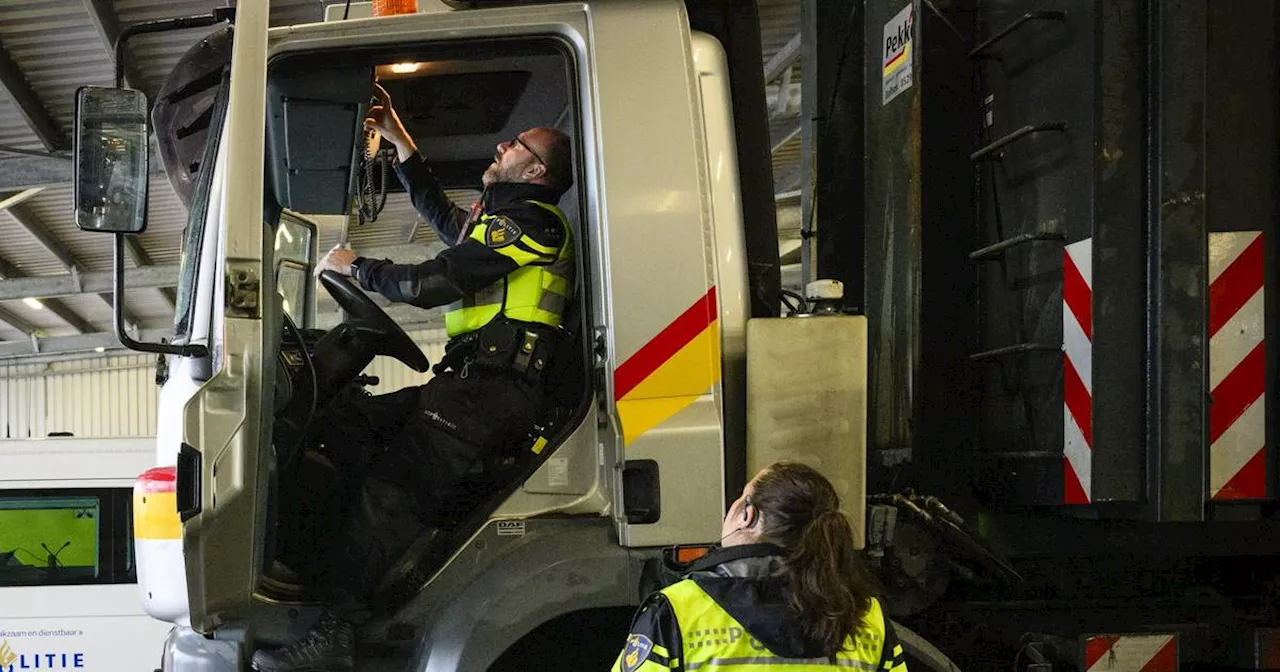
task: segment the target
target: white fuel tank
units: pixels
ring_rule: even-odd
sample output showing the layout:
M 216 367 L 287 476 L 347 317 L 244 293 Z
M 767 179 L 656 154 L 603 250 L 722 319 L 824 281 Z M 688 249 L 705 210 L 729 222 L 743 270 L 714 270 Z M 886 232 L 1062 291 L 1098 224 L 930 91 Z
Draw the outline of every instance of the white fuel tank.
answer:
M 751 319 L 747 326 L 747 456 L 748 478 L 763 467 L 780 460 L 800 461 L 820 471 L 833 483 L 841 498 L 842 508 L 853 527 L 859 549 L 865 542 L 867 375 L 867 322 L 864 316 L 814 315 L 797 317 Z

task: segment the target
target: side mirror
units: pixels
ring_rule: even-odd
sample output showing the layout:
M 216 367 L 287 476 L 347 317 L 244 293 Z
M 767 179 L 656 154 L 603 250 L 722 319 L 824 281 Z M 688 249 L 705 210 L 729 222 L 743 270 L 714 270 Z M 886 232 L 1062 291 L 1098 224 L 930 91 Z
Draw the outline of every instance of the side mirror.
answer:
M 122 234 L 140 234 L 146 228 L 146 209 L 148 190 L 148 108 L 145 93 L 131 89 L 96 87 L 81 87 L 76 94 L 74 149 L 74 203 L 76 224 L 81 230 Z

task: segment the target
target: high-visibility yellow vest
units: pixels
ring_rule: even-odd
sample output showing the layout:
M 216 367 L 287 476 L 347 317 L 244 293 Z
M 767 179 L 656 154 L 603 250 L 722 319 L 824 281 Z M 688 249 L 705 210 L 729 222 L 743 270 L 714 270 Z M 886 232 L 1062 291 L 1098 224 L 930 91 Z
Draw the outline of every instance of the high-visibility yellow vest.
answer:
M 556 206 L 533 200 L 527 201 L 554 214 L 564 228 L 564 242 L 557 247 L 543 245 L 522 234 L 518 239 L 500 247 L 489 247 L 519 263 L 520 268 L 485 288 L 445 307 L 446 332 L 451 337 L 477 330 L 501 314 L 513 320 L 542 324 L 554 327 L 560 326 L 566 306 L 572 295 L 574 284 L 575 260 L 571 226 L 565 214 Z M 467 236 L 489 246 L 493 238 L 488 231 L 498 217 L 486 214 L 481 216 Z
M 845 670 L 863 670 L 869 672 L 899 672 L 905 665 L 880 670 L 880 664 L 886 633 L 884 617 L 879 602 L 873 599 L 862 628 L 846 639 L 844 649 L 838 653 L 834 666 L 827 657 L 812 659 L 787 658 L 777 655 L 751 636 L 743 626 L 692 580 L 686 579 L 662 590 L 673 610 L 682 635 L 683 651 L 670 653 L 682 656 L 683 669 L 689 672 L 705 669 L 709 672 L 744 672 L 754 670 L 813 672 L 822 669 Z

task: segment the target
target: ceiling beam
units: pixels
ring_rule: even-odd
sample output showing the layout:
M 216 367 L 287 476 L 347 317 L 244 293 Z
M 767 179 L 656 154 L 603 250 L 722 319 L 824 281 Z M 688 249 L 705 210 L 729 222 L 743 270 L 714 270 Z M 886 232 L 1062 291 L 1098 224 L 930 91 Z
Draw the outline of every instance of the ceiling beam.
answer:
M 92 326 L 63 303 L 56 299 L 48 299 L 40 302 L 42 306 L 63 320 L 79 333 L 85 333 L 95 331 Z M 20 278 L 24 276 L 23 272 L 7 261 L 0 259 L 0 283 L 14 282 L 13 278 Z M 31 298 L 38 298 L 33 296 L 24 294 L 7 297 L 11 300 Z M 3 320 L 20 329 L 23 328 L 8 319 Z M 24 321 L 23 321 L 24 326 L 31 326 Z M 32 332 L 27 331 L 29 336 Z M 7 314 L 13 316 L 12 312 Z
M 29 322 L 6 309 L 0 307 L 0 321 L 9 325 L 28 336 L 34 335 L 38 329 Z
M 69 272 L 79 272 L 83 270 L 69 250 L 53 234 L 26 204 L 14 204 L 7 209 L 8 214 L 31 235 L 51 254 L 58 259 Z
M 801 52 L 801 34 L 799 32 L 793 37 L 764 65 L 764 81 L 767 83 L 777 78 L 799 60 Z
M 68 271 L 74 275 L 78 275 L 84 272 L 84 266 L 77 261 L 69 249 L 63 244 L 25 204 L 17 204 L 9 207 L 6 211 L 51 254 L 59 260 Z M 59 302 L 51 303 L 47 305 L 52 312 L 83 333 L 94 330 L 90 325 L 87 330 L 83 328 L 89 324 Z M 126 325 L 138 325 L 137 319 L 127 309 L 123 309 L 122 314 Z M 107 294 L 98 294 L 106 305 L 114 310 L 113 302 Z
M 6 279 L 0 280 L 0 301 L 27 298 L 47 299 L 74 296 L 89 293 L 98 294 L 112 292 L 114 285 L 114 273 L 109 271 L 92 271 L 74 276 L 69 274 L 52 276 L 25 276 L 10 264 L 0 259 L 0 275 Z M 179 265 L 165 265 L 126 269 L 124 275 L 126 290 L 149 288 L 167 288 L 176 287 L 179 276 Z
M 136 236 L 125 236 L 126 247 L 137 266 L 153 266 L 153 261 Z M 43 190 L 43 187 L 35 187 L 7 196 L 0 192 L 0 212 L 13 207 Z M 176 300 L 175 293 L 168 287 L 159 289 L 170 307 L 176 309 Z M 29 222 L 39 222 L 30 211 L 22 210 L 14 216 L 21 223 L 25 220 Z M 136 320 L 126 311 L 126 323 L 136 324 Z M 103 296 L 104 300 L 110 307 L 113 303 L 110 298 Z M 62 257 L 58 257 L 66 266 L 66 260 Z M 14 274 L 5 274 L 9 277 L 14 277 Z M 33 232 L 39 240 L 41 237 Z M 32 227 L 27 230 L 33 231 Z M 77 267 L 78 272 L 82 270 Z
M 126 307 L 122 307 L 122 317 L 126 329 L 135 330 L 140 327 L 137 317 L 130 312 Z M 112 294 L 99 294 L 100 297 L 112 312 L 114 322 L 114 303 Z
M 9 155 L 35 157 L 40 158 L 52 156 L 58 155 L 46 151 L 26 149 L 16 147 L 7 145 L 0 145 L 0 154 Z
M 784 70 L 777 86 L 777 92 L 774 103 L 769 112 L 770 119 L 783 116 L 788 112 L 790 106 L 791 92 L 793 88 L 792 76 L 794 69 L 789 67 Z M 799 86 L 797 82 L 793 87 L 798 90 Z
M 795 118 L 787 123 L 774 126 L 770 132 L 770 138 L 771 154 L 777 153 L 780 149 L 800 135 L 802 126 L 800 118 Z
M 775 193 L 783 193 L 793 191 L 799 189 L 804 182 L 805 174 L 802 166 L 797 166 L 784 175 L 775 175 Z
M 768 107 L 768 119 L 772 125 L 780 120 L 787 120 L 799 117 L 800 112 L 801 82 L 791 81 L 790 74 L 785 74 L 776 84 L 770 84 L 766 86 L 766 103 Z
M 84 6 L 107 53 L 109 62 L 114 66 L 116 62 L 116 43 L 121 31 L 120 22 L 111 0 L 83 0 Z M 143 86 L 144 80 L 135 61 L 126 58 L 125 71 L 125 84 L 134 89 L 147 93 Z
M 2 284 L 3 280 L 9 278 L 22 277 L 23 273 L 12 264 L 0 257 L 0 284 Z M 31 295 L 25 294 L 15 298 L 24 298 Z
M 9 156 L 10 152 L 0 152 L 0 172 L 0 191 L 9 192 L 40 186 L 70 184 L 73 180 L 72 156 L 68 154 L 16 155 Z M 148 174 L 153 178 L 164 175 L 162 160 L 151 160 Z M 152 186 L 156 188 L 167 188 L 167 183 L 153 181 Z
M 137 235 L 125 236 L 124 242 L 127 250 L 137 267 L 149 267 L 155 265 L 149 254 L 142 245 Z M 160 294 L 164 297 L 170 308 L 176 309 L 176 294 L 171 287 L 161 287 L 159 290 Z M 131 286 L 126 281 L 126 288 Z
M 0 192 L 0 211 L 10 210 L 16 220 L 30 232 L 73 273 L 82 272 L 71 253 L 58 243 L 30 211 L 20 206 L 22 202 L 42 191 L 44 187 L 34 187 L 7 196 Z M 126 236 L 125 240 L 127 248 L 137 266 L 151 266 L 153 261 L 136 236 Z M 171 308 L 176 309 L 176 295 L 171 289 L 163 287 L 160 292 Z M 137 326 L 137 319 L 126 308 L 123 315 L 127 324 Z M 104 302 L 114 310 L 113 301 L 109 295 L 101 295 Z M 22 274 L 4 273 L 5 277 L 16 277 Z
M 135 331 L 141 327 L 141 325 L 135 316 L 125 307 L 122 312 L 122 317 L 124 321 L 126 330 Z M 112 311 L 114 326 L 114 295 L 110 293 L 97 294 Z M 114 327 L 108 331 L 113 331 Z
M 67 184 L 73 181 L 72 156 L 47 155 L 42 157 L 28 156 L 17 156 L 0 158 L 0 191 L 22 190 L 33 186 Z
M 65 322 L 80 334 L 92 333 L 100 331 L 75 312 L 63 302 L 55 299 L 41 302 L 45 308 Z
M 45 187 L 33 187 L 21 191 L 7 194 L 0 191 L 0 211 L 4 211 L 13 206 L 20 204 L 43 191 Z
M 0 44 L 0 88 L 12 101 L 28 125 L 48 151 L 70 149 L 69 137 L 62 131 L 39 99 L 16 63 Z
M 72 336 L 37 338 L 20 341 L 0 342 L 0 358 L 15 358 L 57 354 L 93 352 L 100 347 L 106 350 L 124 350 L 114 333 L 101 332 Z M 146 342 L 157 342 L 162 338 L 169 338 L 172 334 L 170 329 L 142 329 L 136 337 Z
M 96 331 L 89 323 L 78 315 L 58 299 L 49 298 L 43 300 L 39 303 L 68 324 L 79 333 L 84 333 Z M 15 279 L 24 277 L 23 272 L 5 260 L 0 259 L 0 284 L 21 282 Z M 9 296 L 9 300 L 33 298 L 39 298 L 28 294 Z M 3 320 L 12 324 L 9 320 Z
M 124 240 L 127 251 L 137 266 L 150 266 L 154 264 L 149 254 L 141 244 L 136 235 L 125 236 Z

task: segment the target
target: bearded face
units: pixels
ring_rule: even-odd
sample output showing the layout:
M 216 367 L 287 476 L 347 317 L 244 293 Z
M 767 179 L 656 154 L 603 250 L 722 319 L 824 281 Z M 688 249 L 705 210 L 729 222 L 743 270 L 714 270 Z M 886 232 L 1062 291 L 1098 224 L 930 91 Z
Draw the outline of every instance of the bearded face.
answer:
M 523 177 L 524 171 L 537 161 L 533 158 L 517 156 L 514 152 L 503 152 L 494 155 L 494 160 L 485 171 L 482 177 L 482 183 L 486 186 L 499 182 L 521 182 L 526 181 Z

